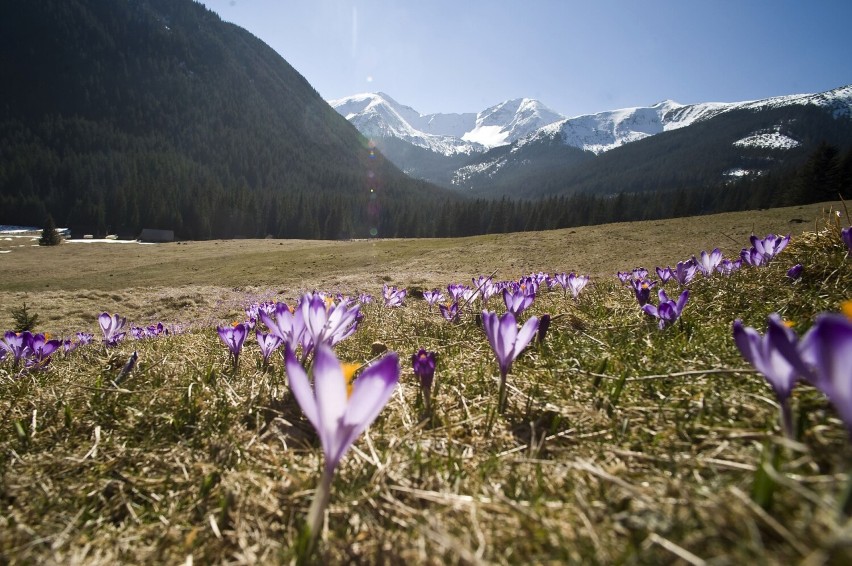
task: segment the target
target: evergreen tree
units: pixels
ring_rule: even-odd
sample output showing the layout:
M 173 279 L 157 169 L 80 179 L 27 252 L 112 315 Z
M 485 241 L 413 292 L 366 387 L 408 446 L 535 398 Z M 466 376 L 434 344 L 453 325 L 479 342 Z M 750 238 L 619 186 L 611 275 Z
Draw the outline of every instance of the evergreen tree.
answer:
M 62 239 L 60 235 L 58 234 L 54 220 L 52 216 L 48 214 L 44 224 L 41 236 L 39 240 L 39 245 L 44 246 L 50 246 L 59 245 Z

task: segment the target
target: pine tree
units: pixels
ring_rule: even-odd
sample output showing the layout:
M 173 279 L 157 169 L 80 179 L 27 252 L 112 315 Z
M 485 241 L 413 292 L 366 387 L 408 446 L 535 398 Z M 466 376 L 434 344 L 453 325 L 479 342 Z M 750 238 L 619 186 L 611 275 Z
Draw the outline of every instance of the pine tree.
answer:
M 39 240 L 39 245 L 46 246 L 60 245 L 62 239 L 57 232 L 54 220 L 52 215 L 48 215 L 45 221 L 41 236 Z

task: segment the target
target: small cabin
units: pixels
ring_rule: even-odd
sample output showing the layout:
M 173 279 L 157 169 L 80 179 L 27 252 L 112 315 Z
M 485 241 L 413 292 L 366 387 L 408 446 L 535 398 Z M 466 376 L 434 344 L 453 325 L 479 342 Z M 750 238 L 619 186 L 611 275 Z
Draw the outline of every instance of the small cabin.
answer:
M 174 230 L 168 230 L 154 229 L 144 228 L 138 238 L 138 240 L 143 242 L 158 243 L 174 242 Z

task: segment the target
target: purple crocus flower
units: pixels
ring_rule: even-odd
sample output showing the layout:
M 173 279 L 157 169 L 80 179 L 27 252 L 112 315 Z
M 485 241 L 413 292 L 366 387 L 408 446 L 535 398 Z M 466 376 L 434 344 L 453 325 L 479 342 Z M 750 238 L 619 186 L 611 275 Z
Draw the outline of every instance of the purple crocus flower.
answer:
M 813 370 L 810 378 L 814 385 L 826 395 L 851 434 L 852 434 L 852 321 L 840 314 L 825 313 L 817 316 L 816 322 L 803 337 L 800 346 L 801 357 L 805 364 Z
M 271 313 L 264 311 L 259 312 L 260 319 L 267 328 L 271 334 L 279 338 L 282 342 L 290 344 L 293 349 L 302 344 L 305 331 L 305 326 L 301 307 L 297 309 L 292 309 L 286 303 L 280 302 L 275 305 Z
M 434 376 L 436 364 L 436 354 L 433 352 L 429 352 L 422 348 L 411 357 L 414 374 L 419 378 L 424 402 L 425 413 L 429 413 L 431 409 L 431 392 Z
M 231 326 L 217 327 L 218 334 L 221 339 L 228 347 L 233 359 L 233 367 L 237 367 L 240 354 L 249 329 L 247 324 L 243 323 L 235 323 Z
M 403 305 L 405 296 L 408 292 L 404 289 L 399 289 L 394 286 L 389 287 L 386 283 L 383 286 L 383 296 L 386 307 L 399 307 Z
M 700 259 L 693 257 L 693 262 L 705 277 L 708 277 L 712 275 L 722 260 L 722 253 L 719 248 L 715 248 L 712 252 L 708 253 L 705 251 L 700 252 Z
M 660 289 L 658 292 L 659 305 L 647 304 L 642 307 L 643 311 L 652 316 L 659 319 L 659 328 L 662 329 L 676 321 L 680 316 L 689 296 L 689 290 L 684 290 L 680 295 L 677 301 L 670 300 L 664 290 Z
M 568 274 L 564 272 L 554 274 L 552 280 L 554 285 L 558 284 L 562 287 L 564 292 L 567 294 L 568 284 Z
M 568 287 L 569 287 L 575 300 L 577 299 L 581 291 L 585 288 L 589 281 L 589 276 L 579 276 L 572 272 L 568 275 L 567 280 Z
M 841 239 L 846 245 L 848 249 L 847 255 L 852 254 L 852 227 L 848 227 L 841 230 Z
M 49 335 L 40 333 L 31 335 L 29 346 L 31 352 L 32 362 L 33 365 L 43 366 L 47 364 L 51 355 L 62 346 L 62 342 L 57 339 L 50 339 Z
M 317 293 L 305 295 L 302 299 L 300 306 L 305 328 L 305 333 L 302 347 L 306 349 L 303 358 L 321 343 L 331 347 L 350 336 L 357 330 L 360 307 L 356 304 L 352 305 L 347 299 L 335 304 L 329 299 L 325 299 Z
M 321 343 L 317 347 L 313 367 L 313 388 L 304 369 L 299 363 L 289 345 L 285 345 L 285 364 L 291 392 L 309 421 L 317 431 L 325 457 L 322 477 L 307 517 L 306 526 L 310 546 L 321 529 L 324 513 L 330 499 L 330 489 L 336 467 L 360 435 L 375 419 L 389 400 L 398 382 L 400 373 L 397 353 L 390 352 L 377 362 L 364 369 L 359 377 L 353 381 L 345 374 L 344 369 L 329 347 Z
M 439 309 L 442 316 L 448 321 L 455 322 L 459 322 L 459 318 L 458 313 L 459 309 L 459 305 L 456 301 L 455 303 L 445 305 L 440 303 Z
M 501 413 L 505 411 L 506 397 L 506 377 L 510 370 L 513 362 L 527 346 L 536 334 L 539 321 L 537 317 L 530 317 L 518 331 L 516 319 L 511 311 L 499 316 L 495 312 L 482 311 L 482 318 L 483 326 L 490 345 L 496 356 L 501 375 L 498 409 Z
M 750 238 L 753 248 L 763 257 L 763 263 L 768 262 L 776 256 L 786 247 L 790 240 L 790 235 L 783 237 L 772 234 L 768 234 L 765 238 L 760 239 L 753 235 Z
M 674 270 L 672 270 L 674 279 L 682 286 L 686 286 L 694 279 L 697 269 L 696 265 L 690 260 L 682 262 L 678 262 Z
M 453 302 L 457 302 L 462 299 L 463 293 L 470 288 L 461 284 L 456 283 L 452 283 L 447 286 L 448 292 Z
M 434 305 L 443 301 L 445 296 L 439 290 L 435 289 L 435 290 L 423 292 L 423 297 L 427 302 L 429 306 L 430 310 Z
M 626 284 L 631 278 L 631 276 L 632 276 L 630 272 L 622 272 L 620 271 L 616 273 L 616 274 L 618 278 L 622 284 Z
M 787 277 L 793 281 L 798 280 L 801 276 L 803 269 L 803 264 L 796 264 L 789 269 L 786 273 Z
M 369 304 L 373 302 L 373 297 L 371 294 L 365 293 L 360 293 L 358 298 L 358 302 L 363 305 Z
M 255 332 L 257 341 L 259 345 L 262 354 L 264 366 L 268 366 L 270 357 L 272 354 L 283 342 L 282 338 L 271 332 L 267 333 L 263 333 L 260 329 L 256 329 Z
M 649 302 L 651 290 L 656 284 L 656 282 L 648 280 L 631 280 L 631 284 L 640 307 L 645 305 Z
M 126 318 L 121 317 L 117 314 L 111 315 L 105 312 L 98 316 L 98 321 L 104 336 L 103 341 L 105 345 L 109 347 L 117 345 L 124 337 L 127 332 L 120 332 L 126 324 Z
M 499 291 L 498 285 L 489 277 L 480 276 L 478 279 L 473 281 L 481 297 L 482 303 L 483 305 L 487 304 L 488 300 Z
M 656 272 L 662 284 L 664 284 L 674 276 L 673 272 L 669 266 L 664 267 L 656 267 Z
M 735 271 L 741 268 L 742 264 L 742 259 L 731 260 L 727 259 L 723 259 L 717 267 L 717 270 L 724 275 L 728 276 Z
M 766 334 L 762 336 L 753 328 L 744 326 L 739 319 L 733 322 L 733 334 L 734 340 L 743 357 L 767 379 L 779 402 L 783 431 L 788 438 L 794 438 L 792 414 L 789 402 L 791 392 L 797 381 L 806 371 L 797 350 L 798 339 L 794 332 L 786 326 L 777 314 L 773 313 L 768 317 Z
M 526 288 L 523 286 L 519 286 L 513 291 L 507 288 L 503 290 L 503 298 L 507 311 L 512 313 L 515 317 L 519 315 L 530 306 L 532 305 L 535 299 L 535 293 L 526 293 Z
M 632 270 L 632 278 L 635 280 L 639 280 L 647 278 L 648 272 L 646 268 L 642 267 L 637 267 Z
M 765 256 L 752 246 L 750 249 L 743 248 L 740 253 L 740 257 L 742 262 L 750 266 L 755 267 L 762 265 L 765 261 Z
M 19 333 L 12 331 L 7 331 L 0 342 L 0 349 L 9 354 L 13 357 L 13 365 L 17 366 L 21 360 L 25 358 L 31 354 L 31 344 L 32 336 L 30 332 L 26 331 Z

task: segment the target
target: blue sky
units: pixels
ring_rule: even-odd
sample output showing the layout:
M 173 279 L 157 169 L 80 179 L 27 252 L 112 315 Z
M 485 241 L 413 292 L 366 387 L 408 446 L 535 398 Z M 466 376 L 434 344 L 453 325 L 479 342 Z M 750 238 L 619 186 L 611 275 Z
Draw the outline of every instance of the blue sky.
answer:
M 200 0 L 224 19 L 245 28 L 274 48 L 328 100 L 358 93 L 381 91 L 424 114 L 436 112 L 476 112 L 504 100 L 523 97 L 536 98 L 555 111 L 571 116 L 625 107 L 649 105 L 667 98 L 681 103 L 741 101 L 790 94 L 818 92 L 852 83 L 852 42 L 848 28 L 852 19 L 852 1 L 802 0 L 635 1 L 455 0 Z

